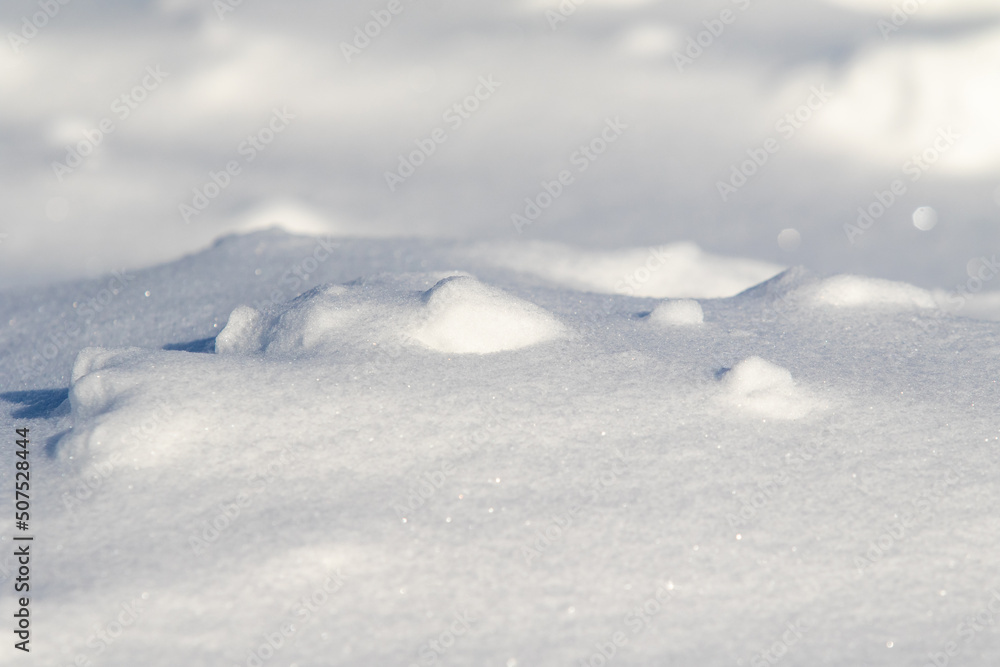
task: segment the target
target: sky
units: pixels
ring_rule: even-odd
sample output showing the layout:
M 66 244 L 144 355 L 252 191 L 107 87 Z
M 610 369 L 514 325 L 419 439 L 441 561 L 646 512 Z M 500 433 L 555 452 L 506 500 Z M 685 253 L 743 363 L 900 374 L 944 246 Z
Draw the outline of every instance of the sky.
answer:
M 0 188 L 0 288 L 87 277 L 160 263 L 200 250 L 223 234 L 280 225 L 294 232 L 342 236 L 446 238 L 472 242 L 527 243 L 542 239 L 599 252 L 689 240 L 709 251 L 832 273 L 850 272 L 951 289 L 1000 244 L 1000 5 L 986 0 L 745 0 L 653 2 L 642 0 L 528 0 L 500 3 L 412 0 L 354 3 L 175 0 L 101 3 L 11 0 L 0 11 Z

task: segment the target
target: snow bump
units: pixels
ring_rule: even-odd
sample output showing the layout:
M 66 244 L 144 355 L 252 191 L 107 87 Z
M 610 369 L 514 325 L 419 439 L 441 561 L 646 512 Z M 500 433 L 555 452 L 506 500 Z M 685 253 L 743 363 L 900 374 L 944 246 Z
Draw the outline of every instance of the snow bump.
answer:
M 519 349 L 558 338 L 565 334 L 565 328 L 556 318 L 539 307 L 467 276 L 456 276 L 443 279 L 424 294 L 423 320 L 412 333 L 412 338 L 426 347 L 440 352 L 485 354 Z
M 349 292 L 343 285 L 327 285 L 315 288 L 294 300 L 282 312 L 266 314 L 248 306 L 239 306 L 231 313 L 226 326 L 216 338 L 216 353 L 221 354 L 253 354 L 262 352 L 270 354 L 295 354 L 328 345 L 336 346 L 352 341 L 352 334 L 363 328 L 358 322 L 364 306 L 341 297 Z
M 825 279 L 816 284 L 803 289 L 804 295 L 815 305 L 843 308 L 869 307 L 892 308 L 933 308 L 937 305 L 930 292 L 907 283 L 853 275 L 845 274 Z
M 257 310 L 249 306 L 241 305 L 232 311 L 226 325 L 216 338 L 215 349 L 217 354 L 246 354 L 258 352 L 263 348 L 265 321 L 263 315 Z
M 112 370 L 116 367 L 129 363 L 146 355 L 147 351 L 140 348 L 126 348 L 113 350 L 97 347 L 88 347 L 79 352 L 73 366 L 68 397 L 72 413 L 77 422 L 103 413 L 109 410 L 119 396 L 134 384 L 121 378 Z
M 699 325 L 704 322 L 704 314 L 701 306 L 697 301 L 689 299 L 666 301 L 656 306 L 649 316 L 651 321 L 664 326 L 684 326 Z
M 802 389 L 797 386 L 789 370 L 754 355 L 740 362 L 725 372 L 721 379 L 724 387 L 724 397 L 726 401 L 747 412 L 775 419 L 799 419 L 820 406 Z

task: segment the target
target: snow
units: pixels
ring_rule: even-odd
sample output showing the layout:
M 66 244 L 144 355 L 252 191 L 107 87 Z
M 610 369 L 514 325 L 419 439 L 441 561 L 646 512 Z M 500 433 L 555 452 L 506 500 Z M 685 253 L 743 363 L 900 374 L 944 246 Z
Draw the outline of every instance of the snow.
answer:
M 414 339 L 434 350 L 447 353 L 474 353 L 483 354 L 519 349 L 555 339 L 564 335 L 564 329 L 557 319 L 536 306 L 489 287 L 468 276 L 456 276 L 443 279 L 422 296 L 425 303 L 420 323 L 412 335 Z
M 258 310 L 248 306 L 239 306 L 230 313 L 225 327 L 219 333 L 215 340 L 215 350 L 217 354 L 234 354 L 259 352 L 264 346 L 264 317 Z
M 936 302 L 930 292 L 904 283 L 852 275 L 841 275 L 826 279 L 814 287 L 804 289 L 813 303 L 837 308 L 870 307 L 892 308 L 896 307 L 923 308 L 935 308 Z
M 683 299 L 672 301 L 665 301 L 657 305 L 650 314 L 651 321 L 664 325 L 698 325 L 703 323 L 704 319 L 703 309 L 697 301 L 690 299 Z
M 482 283 L 469 275 L 453 275 L 440 279 L 428 290 L 421 292 L 402 289 L 401 279 L 418 284 L 427 277 L 404 274 L 391 280 L 372 279 L 349 287 L 330 285 L 315 288 L 284 307 L 275 308 L 266 316 L 252 307 L 241 305 L 232 312 L 216 340 L 216 352 L 220 354 L 249 354 L 263 352 L 269 355 L 295 356 L 309 350 L 338 349 L 351 341 L 356 345 L 400 345 L 413 342 L 439 352 L 465 354 L 483 354 L 523 348 L 564 336 L 565 330 L 558 320 L 537 306 Z
M 739 362 L 731 369 L 726 369 L 722 377 L 728 400 L 740 409 L 775 419 L 799 419 L 815 408 L 814 401 L 803 395 L 802 390 L 797 388 L 790 372 L 786 369 L 769 362 L 757 356 L 753 356 Z
M 955 630 L 967 617 L 990 612 L 996 505 L 998 324 L 928 305 L 918 288 L 856 276 L 821 276 L 796 266 L 732 297 L 666 300 L 577 290 L 488 262 L 463 244 L 309 238 L 272 230 L 224 238 L 198 254 L 122 276 L 108 289 L 109 277 L 0 293 L 5 325 L 0 331 L 2 427 L 31 426 L 38 586 L 34 593 L 37 664 L 173 665 L 594 664 L 613 650 L 613 664 L 756 664 L 781 654 L 780 665 L 921 664 L 955 641 L 969 664 L 994 664 L 1000 657 L 990 623 L 966 638 Z M 294 289 L 283 287 L 319 248 L 330 254 Z M 13 559 L 0 556 L 1 574 L 9 580 Z

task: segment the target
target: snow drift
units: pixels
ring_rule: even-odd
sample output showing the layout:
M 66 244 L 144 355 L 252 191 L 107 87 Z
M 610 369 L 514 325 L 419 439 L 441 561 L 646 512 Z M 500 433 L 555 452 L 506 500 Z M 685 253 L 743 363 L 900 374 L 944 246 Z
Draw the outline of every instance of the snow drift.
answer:
M 783 664 L 918 664 L 956 639 L 955 626 L 990 603 L 991 573 L 967 563 L 989 562 L 996 550 L 988 509 L 1000 500 L 995 482 L 1000 326 L 925 307 L 907 287 L 791 269 L 735 296 L 695 302 L 600 294 L 553 286 L 415 242 L 338 241 L 328 260 L 294 290 L 280 290 L 318 241 L 268 232 L 225 239 L 199 255 L 129 275 L 125 288 L 85 319 L 75 307 L 106 282 L 60 285 L 1 296 L 6 324 L 0 331 L 3 427 L 31 426 L 38 534 L 48 545 L 37 561 L 45 583 L 37 592 L 38 664 L 176 665 L 333 664 L 598 664 L 617 635 L 615 664 L 752 665 L 781 653 Z M 1000 655 L 983 633 L 961 647 L 970 664 L 996 664 Z M 137 620 L 118 633 L 123 604 Z M 0 576 L 10 578 L 13 558 L 0 556 Z M 799 635 L 786 646 L 789 623 Z

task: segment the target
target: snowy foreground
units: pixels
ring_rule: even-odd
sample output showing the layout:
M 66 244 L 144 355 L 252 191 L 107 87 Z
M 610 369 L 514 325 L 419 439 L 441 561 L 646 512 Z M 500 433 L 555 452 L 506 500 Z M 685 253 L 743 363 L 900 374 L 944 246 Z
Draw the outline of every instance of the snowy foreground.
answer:
M 997 472 L 1000 325 L 948 311 L 943 297 L 908 285 L 853 276 L 826 277 L 751 261 L 708 256 L 691 245 L 598 254 L 551 245 L 491 247 L 427 242 L 320 240 L 271 231 L 222 239 L 213 248 L 173 263 L 113 277 L 0 293 L 0 387 L 3 461 L 12 461 L 14 425 L 32 428 L 35 535 L 32 665 L 489 665 L 526 667 L 536 665 L 1000 665 L 1000 523 Z M 10 619 L 11 527 L 4 519 L 4 617 Z M 3 485 L 11 489 L 13 467 L 3 465 Z

